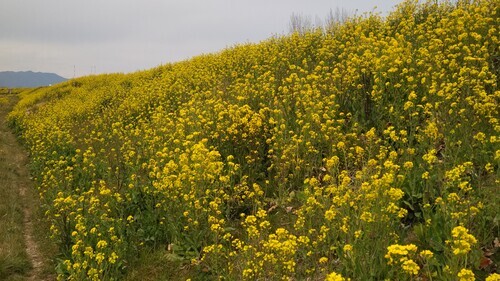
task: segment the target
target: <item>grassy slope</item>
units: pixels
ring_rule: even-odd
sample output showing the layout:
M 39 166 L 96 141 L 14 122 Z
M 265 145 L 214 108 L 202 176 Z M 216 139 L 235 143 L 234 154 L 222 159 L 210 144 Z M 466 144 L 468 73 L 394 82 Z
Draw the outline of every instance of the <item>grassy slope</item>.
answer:
M 496 270 L 499 196 L 498 103 L 498 38 L 494 36 L 499 20 L 495 1 L 482 1 L 477 4 L 402 6 L 385 21 L 375 16 L 353 20 L 326 33 L 315 32 L 272 39 L 261 44 L 241 46 L 213 55 L 203 56 L 184 62 L 130 75 L 105 75 L 78 79 L 26 96 L 12 115 L 15 127 L 21 130 L 32 153 L 32 164 L 53 223 L 55 235 L 67 260 L 61 267 L 63 276 L 90 276 L 89 271 L 81 270 L 82 264 L 90 264 L 104 280 L 128 270 L 131 281 L 147 275 L 151 280 L 192 276 L 201 279 L 221 275 L 236 279 L 258 273 L 262 279 L 273 279 L 289 274 L 298 279 L 324 277 L 333 270 L 355 279 L 408 279 L 412 271 L 397 264 L 388 264 L 388 246 L 415 244 L 419 250 L 432 250 L 435 259 L 426 260 L 412 249 L 409 254 L 393 253 L 418 262 L 420 278 L 430 278 L 433 271 L 441 280 L 455 280 L 459 272 L 473 270 L 479 279 Z M 253 263 L 265 254 L 271 261 L 262 265 Z M 255 216 L 260 233 L 252 237 Z M 107 257 L 88 254 L 87 247 Z M 120 262 L 114 261 L 112 253 L 120 255 Z M 470 248 L 456 251 L 465 242 Z M 294 273 L 286 266 L 295 262 Z M 218 253 L 211 244 L 223 248 Z M 235 247 L 238 241 L 248 247 Z M 126 243 L 111 243 L 123 238 Z M 188 265 L 192 257 L 196 266 Z

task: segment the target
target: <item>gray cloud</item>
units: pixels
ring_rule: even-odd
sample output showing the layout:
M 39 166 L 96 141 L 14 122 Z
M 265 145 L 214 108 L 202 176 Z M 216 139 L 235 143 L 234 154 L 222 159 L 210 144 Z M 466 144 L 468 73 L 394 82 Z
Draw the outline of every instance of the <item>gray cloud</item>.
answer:
M 324 18 L 330 9 L 343 8 L 352 13 L 358 8 L 358 13 L 372 10 L 375 5 L 379 5 L 378 11 L 389 11 L 399 0 L 380 0 L 376 1 L 356 0 L 199 0 L 172 1 L 168 0 L 88 0 L 84 1 L 68 0 L 2 0 L 0 7 L 0 70 L 27 70 L 55 72 L 66 77 L 73 77 L 73 65 L 76 69 L 75 76 L 87 75 L 95 65 L 97 72 L 126 72 L 149 68 L 170 61 L 178 61 L 198 54 L 216 51 L 239 42 L 257 42 L 273 35 L 287 33 L 289 20 L 293 12 L 306 16 Z

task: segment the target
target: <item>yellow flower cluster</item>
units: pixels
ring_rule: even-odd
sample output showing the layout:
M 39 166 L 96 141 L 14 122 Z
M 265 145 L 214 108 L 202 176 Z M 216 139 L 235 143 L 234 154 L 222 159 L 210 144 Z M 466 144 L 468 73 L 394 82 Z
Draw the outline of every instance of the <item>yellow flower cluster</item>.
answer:
M 457 275 L 459 281 L 474 281 L 476 280 L 474 274 L 471 270 L 467 269 L 462 269 Z
M 458 255 L 462 255 L 466 254 L 471 251 L 472 246 L 476 244 L 477 242 L 476 238 L 472 235 L 468 233 L 468 231 L 465 227 L 461 226 L 458 226 L 452 229 L 452 246 L 453 254 Z
M 388 265 L 398 264 L 402 266 L 400 267 L 407 273 L 411 275 L 417 275 L 420 269 L 419 265 L 413 260 L 409 257 L 413 256 L 417 252 L 417 248 L 414 244 L 404 245 L 395 244 L 391 245 L 387 248 L 387 253 L 385 256 L 386 259 L 388 259 Z
M 499 281 L 500 279 L 500 274 L 496 273 L 492 273 L 492 274 L 488 276 L 485 280 L 488 281 Z
M 343 277 L 341 277 L 343 276 L 337 273 L 333 272 L 329 274 L 328 274 L 325 280 L 326 281 L 342 281 L 349 280 L 351 279 L 347 279 Z

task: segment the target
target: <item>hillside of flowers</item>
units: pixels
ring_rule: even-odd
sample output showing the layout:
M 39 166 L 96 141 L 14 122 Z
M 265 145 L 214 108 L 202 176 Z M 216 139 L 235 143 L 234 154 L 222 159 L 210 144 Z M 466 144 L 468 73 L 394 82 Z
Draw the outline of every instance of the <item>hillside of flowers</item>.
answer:
M 460 1 L 448 3 L 405 1 L 386 17 L 374 14 L 353 17 L 322 29 L 272 38 L 257 44 L 248 44 L 131 74 L 112 74 L 83 77 L 25 94 L 10 116 L 10 123 L 30 152 L 32 174 L 51 225 L 51 235 L 60 248 L 57 267 L 59 280 L 121 280 L 143 251 L 163 250 L 179 262 L 194 280 L 499 280 L 500 140 L 499 84 L 500 70 L 500 6 L 497 0 Z

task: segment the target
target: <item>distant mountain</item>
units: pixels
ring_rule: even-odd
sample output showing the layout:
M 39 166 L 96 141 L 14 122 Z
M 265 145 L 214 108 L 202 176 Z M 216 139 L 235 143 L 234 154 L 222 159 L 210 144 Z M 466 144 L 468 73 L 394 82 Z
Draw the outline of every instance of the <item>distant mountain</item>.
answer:
M 47 73 L 27 71 L 22 72 L 4 71 L 0 71 L 0 87 L 14 88 L 23 87 L 32 87 L 47 86 L 51 84 L 54 84 L 68 80 L 54 73 Z

